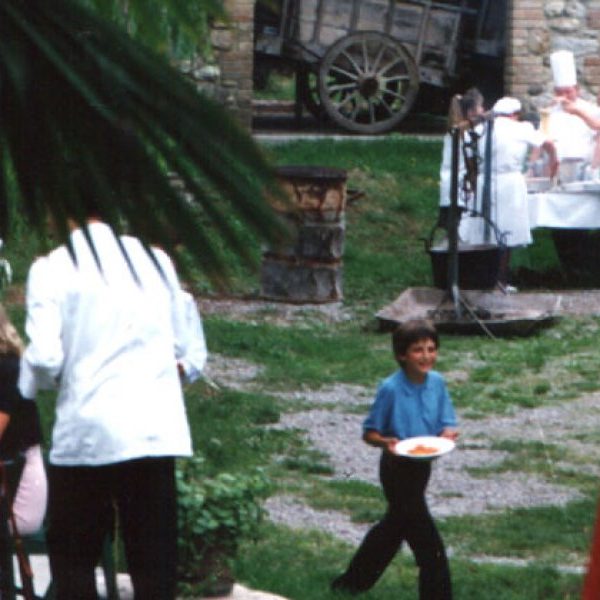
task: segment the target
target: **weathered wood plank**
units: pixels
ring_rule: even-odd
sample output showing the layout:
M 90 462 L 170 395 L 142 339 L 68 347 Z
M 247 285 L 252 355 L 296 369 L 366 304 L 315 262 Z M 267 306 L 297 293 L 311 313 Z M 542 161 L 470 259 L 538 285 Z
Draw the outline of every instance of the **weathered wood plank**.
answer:
M 331 45 L 341 37 L 354 30 L 389 32 L 393 37 L 408 43 L 417 43 L 424 7 L 412 4 L 399 2 L 392 4 L 387 0 L 319 0 L 302 0 L 299 9 L 299 42 L 317 42 L 325 46 Z M 461 13 L 456 10 L 451 11 L 441 8 L 433 8 L 430 13 L 424 36 L 424 46 L 436 48 L 447 52 L 457 20 Z

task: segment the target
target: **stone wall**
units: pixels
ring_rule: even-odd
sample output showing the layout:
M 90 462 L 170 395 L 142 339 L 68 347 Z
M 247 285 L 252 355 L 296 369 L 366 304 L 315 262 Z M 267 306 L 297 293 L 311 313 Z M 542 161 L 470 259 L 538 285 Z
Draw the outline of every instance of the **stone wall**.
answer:
M 197 59 L 183 63 L 182 68 L 197 84 L 200 89 L 213 97 L 221 104 L 229 108 L 245 127 L 250 128 L 252 116 L 253 68 L 254 6 L 256 0 L 224 0 L 224 5 L 230 17 L 228 21 L 214 23 L 211 30 L 211 43 L 213 54 L 210 60 Z
M 548 105 L 552 95 L 552 78 L 549 63 L 549 56 L 552 51 L 560 49 L 570 50 L 575 54 L 578 72 L 578 79 L 584 98 L 593 99 L 600 90 L 600 0 L 513 0 L 509 3 L 507 37 L 507 53 L 505 67 L 505 81 L 507 93 L 520 98 L 525 103 L 538 107 Z

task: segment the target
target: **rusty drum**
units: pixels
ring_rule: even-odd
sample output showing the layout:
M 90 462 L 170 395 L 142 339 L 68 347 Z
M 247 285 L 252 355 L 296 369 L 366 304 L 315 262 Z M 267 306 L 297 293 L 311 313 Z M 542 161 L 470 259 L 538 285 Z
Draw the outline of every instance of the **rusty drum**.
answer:
M 342 265 L 345 231 L 346 186 L 347 176 L 346 170 L 311 166 L 284 166 L 277 169 L 281 186 L 289 201 L 288 206 L 276 205 L 283 219 L 287 221 L 294 233 L 292 242 L 285 246 L 264 249 L 261 271 L 261 295 L 267 299 L 299 303 L 319 303 L 340 301 L 343 297 L 342 286 Z

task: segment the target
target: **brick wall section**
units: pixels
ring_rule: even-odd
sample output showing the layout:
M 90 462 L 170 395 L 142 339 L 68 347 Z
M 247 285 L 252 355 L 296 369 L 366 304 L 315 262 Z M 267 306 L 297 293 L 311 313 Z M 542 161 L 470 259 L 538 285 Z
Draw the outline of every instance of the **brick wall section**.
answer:
M 544 57 L 547 53 L 548 47 L 548 40 L 546 32 L 540 25 L 544 20 L 543 0 L 512 0 L 509 4 L 508 10 L 507 39 L 507 51 L 505 63 L 505 87 L 508 94 L 524 99 L 528 99 L 540 93 L 544 86 L 547 76 L 544 64 Z
M 201 92 L 215 99 L 218 103 L 227 108 L 247 129 L 251 129 L 253 88 L 254 10 L 255 0 L 224 0 L 223 4 L 229 16 L 227 22 L 214 22 L 210 32 L 210 40 L 213 54 L 209 59 L 198 56 L 178 63 L 179 68 L 193 81 Z
M 507 35 L 507 52 L 505 66 L 505 86 L 507 93 L 520 98 L 526 105 L 533 108 L 548 105 L 552 95 L 552 79 L 549 63 L 549 54 L 556 49 L 569 49 L 575 54 L 578 68 L 578 80 L 584 96 L 590 98 L 600 92 L 600 0 L 509 0 Z
M 211 34 L 211 40 L 217 64 L 220 70 L 220 79 L 219 86 L 221 90 L 220 96 L 225 103 L 246 127 L 250 128 L 252 116 L 253 67 L 254 4 L 254 0 L 225 0 L 224 5 L 230 17 L 230 21 L 226 23 L 216 23 Z

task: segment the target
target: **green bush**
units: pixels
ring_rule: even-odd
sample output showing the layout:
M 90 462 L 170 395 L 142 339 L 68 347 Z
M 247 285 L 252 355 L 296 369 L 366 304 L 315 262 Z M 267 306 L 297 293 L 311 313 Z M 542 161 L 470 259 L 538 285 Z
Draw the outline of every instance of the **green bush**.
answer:
M 237 552 L 240 542 L 256 537 L 264 512 L 261 502 L 269 493 L 269 481 L 261 470 L 257 469 L 247 474 L 221 473 L 213 477 L 208 477 L 206 460 L 200 454 L 191 458 L 179 461 L 176 475 L 178 498 L 178 557 L 180 580 L 192 585 L 211 586 L 226 573 L 225 577 L 230 578 L 228 571 Z

